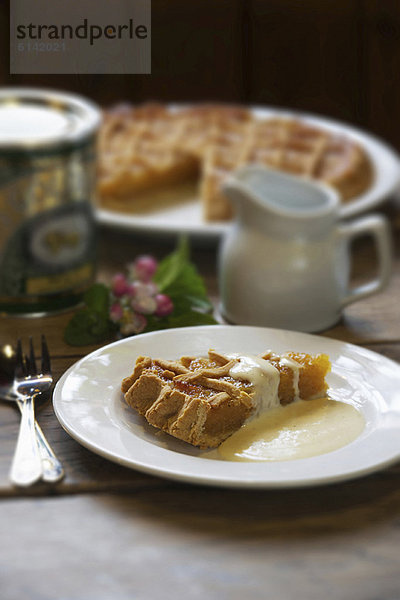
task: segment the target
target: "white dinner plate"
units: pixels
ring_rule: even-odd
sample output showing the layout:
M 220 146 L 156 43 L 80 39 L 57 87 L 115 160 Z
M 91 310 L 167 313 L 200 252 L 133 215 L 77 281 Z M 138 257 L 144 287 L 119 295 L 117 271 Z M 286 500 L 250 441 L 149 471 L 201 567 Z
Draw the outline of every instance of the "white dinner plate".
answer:
M 73 365 L 62 377 L 55 388 L 54 407 L 57 418 L 66 431 L 79 442 L 94 452 L 121 465 L 163 477 L 192 483 L 241 488 L 278 488 L 306 486 L 331 483 L 359 477 L 390 465 L 400 458 L 400 366 L 387 358 L 366 349 L 331 339 L 312 335 L 275 329 L 221 325 L 166 330 L 132 337 L 108 345 L 94 352 Z M 136 358 L 140 355 L 173 359 L 183 355 L 205 355 L 210 347 L 225 352 L 258 353 L 271 349 L 279 353 L 290 350 L 312 353 L 328 353 L 332 362 L 332 371 L 327 377 L 330 398 L 350 403 L 363 413 L 366 427 L 355 441 L 337 450 L 315 457 L 285 461 L 253 463 L 249 462 L 233 462 L 205 457 L 206 453 L 155 429 L 125 404 L 120 388 L 121 380 L 132 372 Z
M 252 111 L 260 118 L 285 117 L 299 118 L 308 123 L 328 130 L 338 134 L 342 134 L 359 143 L 367 152 L 374 167 L 375 177 L 373 184 L 366 192 L 343 205 L 340 212 L 342 218 L 351 217 L 376 207 L 382 203 L 392 194 L 398 191 L 400 179 L 400 163 L 399 158 L 395 151 L 382 141 L 370 134 L 344 123 L 311 114 L 268 107 L 253 107 Z M 217 239 L 229 228 L 229 223 L 223 222 L 206 223 L 202 218 L 201 210 L 201 203 L 195 192 L 190 192 L 184 201 L 155 211 L 142 214 L 129 214 L 100 208 L 96 208 L 96 216 L 99 223 L 106 225 L 149 234 L 171 234 L 184 233 L 207 239 Z

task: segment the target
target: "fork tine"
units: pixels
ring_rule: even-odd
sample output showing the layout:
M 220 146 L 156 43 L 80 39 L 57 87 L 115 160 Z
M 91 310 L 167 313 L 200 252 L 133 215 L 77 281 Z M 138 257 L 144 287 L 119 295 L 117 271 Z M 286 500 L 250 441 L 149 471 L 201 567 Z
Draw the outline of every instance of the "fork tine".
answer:
M 41 338 L 41 356 L 42 354 L 41 367 L 42 373 L 46 373 L 50 374 L 51 373 L 51 369 L 50 358 L 47 344 L 46 339 L 44 335 L 42 335 Z
M 18 339 L 17 343 L 15 364 L 14 375 L 15 378 L 21 378 L 25 376 L 25 369 L 23 356 L 22 349 L 21 339 Z
M 30 349 L 28 362 L 27 363 L 27 367 L 28 375 L 29 375 L 33 376 L 37 374 L 35 358 L 32 336 L 29 339 L 29 345 Z

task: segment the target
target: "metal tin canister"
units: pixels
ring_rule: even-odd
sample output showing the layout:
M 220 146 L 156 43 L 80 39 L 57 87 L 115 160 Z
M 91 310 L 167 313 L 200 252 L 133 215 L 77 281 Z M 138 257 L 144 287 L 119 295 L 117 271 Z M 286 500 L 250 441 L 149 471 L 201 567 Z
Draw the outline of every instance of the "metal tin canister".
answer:
M 96 248 L 93 209 L 96 161 L 96 136 L 102 115 L 97 106 L 79 96 L 47 90 L 20 88 L 2 88 L 0 92 L 0 312 L 12 313 L 45 314 L 69 307 L 79 302 L 83 293 L 92 283 L 95 275 Z

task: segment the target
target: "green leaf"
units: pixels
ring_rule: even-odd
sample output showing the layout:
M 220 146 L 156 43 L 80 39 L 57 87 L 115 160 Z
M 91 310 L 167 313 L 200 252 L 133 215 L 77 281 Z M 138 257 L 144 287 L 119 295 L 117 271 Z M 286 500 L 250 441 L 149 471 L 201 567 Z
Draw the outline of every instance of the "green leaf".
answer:
M 190 326 L 205 325 L 210 325 L 217 324 L 217 322 L 211 315 L 196 311 L 189 308 L 186 311 L 178 313 L 174 313 L 168 317 L 160 318 L 149 316 L 145 332 L 154 331 L 164 329 Z
M 109 316 L 110 295 L 109 290 L 106 285 L 99 283 L 95 283 L 85 294 L 83 299 L 86 305 L 86 307 L 76 313 L 68 323 L 64 333 L 64 339 L 69 345 L 80 346 L 102 342 L 110 338 L 116 330 L 116 326 L 110 321 Z
M 191 296 L 204 298 L 207 297 L 205 285 L 203 280 L 199 274 L 196 268 L 193 264 L 187 263 L 180 267 L 179 276 L 175 277 L 174 281 L 168 286 L 164 287 L 163 293 L 174 294 L 178 295 L 184 293 Z
M 154 278 L 159 287 L 161 292 L 170 296 L 174 303 L 175 308 L 174 312 L 183 310 L 183 307 L 178 307 L 178 304 L 185 300 L 186 304 L 185 308 L 192 306 L 204 311 L 208 311 L 212 310 L 212 305 L 208 299 L 205 285 L 194 264 L 190 263 L 188 243 L 186 238 L 181 238 L 177 249 L 167 257 L 160 263 Z
M 168 326 L 172 328 L 177 327 L 185 327 L 203 325 L 212 325 L 217 324 L 217 321 L 209 314 L 202 313 L 197 311 L 189 311 L 175 316 L 171 315 L 168 320 Z
M 170 288 L 182 275 L 182 270 L 189 264 L 189 250 L 187 238 L 182 237 L 179 241 L 177 249 L 161 261 L 158 266 L 154 279 L 162 293 L 166 293 L 166 290 Z
M 144 332 L 148 332 L 161 330 L 166 329 L 170 327 L 169 323 L 169 319 L 168 317 L 160 318 L 151 315 L 147 317 L 147 324 Z
M 80 346 L 97 343 L 107 340 L 115 331 L 115 326 L 110 320 L 99 313 L 88 308 L 85 308 L 76 313 L 68 323 L 64 333 L 64 339 L 69 345 Z
M 94 283 L 85 294 L 83 299 L 87 307 L 93 311 L 108 317 L 109 307 L 110 302 L 109 297 L 110 294 L 107 286 L 103 284 L 99 283 Z

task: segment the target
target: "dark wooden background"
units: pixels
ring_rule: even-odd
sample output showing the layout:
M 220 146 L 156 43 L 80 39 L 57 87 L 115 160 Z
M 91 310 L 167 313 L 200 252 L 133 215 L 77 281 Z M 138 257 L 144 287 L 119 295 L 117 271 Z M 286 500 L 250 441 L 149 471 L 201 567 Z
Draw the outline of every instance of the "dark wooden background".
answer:
M 76 91 L 106 105 L 123 100 L 139 101 L 153 99 L 172 101 L 216 100 L 264 104 L 301 109 L 326 115 L 358 125 L 373 132 L 400 150 L 400 0 L 152 0 L 152 75 L 93 75 L 9 76 L 9 5 L 0 0 L 0 85 L 36 85 Z

